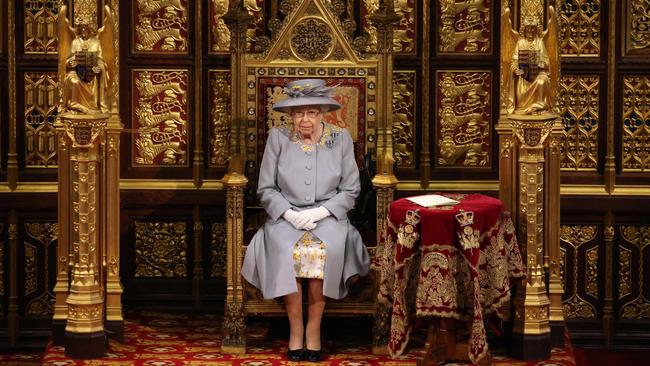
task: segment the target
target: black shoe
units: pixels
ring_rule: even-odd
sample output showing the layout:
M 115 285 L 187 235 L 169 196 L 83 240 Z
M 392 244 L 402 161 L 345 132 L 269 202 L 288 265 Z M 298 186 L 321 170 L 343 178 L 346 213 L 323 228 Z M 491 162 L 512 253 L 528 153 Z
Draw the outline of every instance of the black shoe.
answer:
M 290 361 L 298 361 L 303 360 L 304 354 L 303 349 L 298 349 L 294 350 L 288 349 L 287 352 L 287 359 Z
M 324 355 L 323 352 L 322 348 L 319 350 L 312 350 L 306 349 L 304 352 L 304 356 L 303 360 L 313 362 L 317 362 L 322 360 Z

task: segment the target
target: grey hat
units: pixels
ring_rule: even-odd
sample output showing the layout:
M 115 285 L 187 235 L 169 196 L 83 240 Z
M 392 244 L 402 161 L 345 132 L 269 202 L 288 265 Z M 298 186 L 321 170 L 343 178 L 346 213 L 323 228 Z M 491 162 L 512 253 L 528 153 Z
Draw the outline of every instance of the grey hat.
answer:
M 288 83 L 284 91 L 289 97 L 274 104 L 272 110 L 289 113 L 292 108 L 304 106 L 318 106 L 324 109 L 324 113 L 340 109 L 342 106 L 329 95 L 335 87 L 329 87 L 325 86 L 325 81 L 321 79 L 302 79 Z

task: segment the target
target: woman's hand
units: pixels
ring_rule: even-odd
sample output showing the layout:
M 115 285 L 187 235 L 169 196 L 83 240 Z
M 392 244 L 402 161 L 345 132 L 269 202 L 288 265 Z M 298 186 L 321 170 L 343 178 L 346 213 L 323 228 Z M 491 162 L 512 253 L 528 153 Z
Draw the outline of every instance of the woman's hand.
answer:
M 312 220 L 310 215 L 304 214 L 309 210 L 299 212 L 292 210 L 294 209 L 290 209 L 284 212 L 283 217 L 290 223 L 298 230 L 313 230 L 316 226 L 315 222 Z
M 310 217 L 311 221 L 315 223 L 327 217 L 332 214 L 327 209 L 327 208 L 320 206 L 322 207 L 318 207 L 309 209 L 299 212 L 300 215 L 304 215 Z

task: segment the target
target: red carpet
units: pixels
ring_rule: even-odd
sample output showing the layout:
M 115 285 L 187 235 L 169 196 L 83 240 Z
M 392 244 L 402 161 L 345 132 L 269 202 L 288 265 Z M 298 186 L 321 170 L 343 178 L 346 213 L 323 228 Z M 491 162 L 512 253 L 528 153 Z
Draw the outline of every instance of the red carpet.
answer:
M 42 357 L 41 365 L 50 366 L 211 366 L 240 365 L 244 366 L 307 365 L 316 363 L 286 361 L 286 354 L 288 328 L 284 318 L 248 319 L 247 355 L 229 355 L 220 353 L 221 327 L 221 317 L 214 315 L 190 315 L 141 312 L 127 316 L 123 343 L 110 340 L 108 353 L 102 359 L 84 360 L 74 360 L 65 357 L 63 348 L 50 345 Z M 422 352 L 423 343 L 416 333 L 409 347 L 403 356 L 393 359 L 388 356 L 371 355 L 371 323 L 369 319 L 325 318 L 323 328 L 323 337 L 327 358 L 318 365 L 345 366 L 369 366 L 373 365 L 394 366 L 416 365 L 416 359 Z M 571 346 L 564 349 L 554 349 L 551 360 L 540 362 L 526 362 L 510 360 L 497 354 L 493 358 L 493 365 L 518 365 L 522 366 L 545 365 L 575 365 Z M 0 355 L 0 365 L 28 366 L 36 364 L 35 355 Z M 348 329 L 341 330 L 343 323 Z M 27 357 L 32 359 L 20 360 Z
M 589 349 L 575 348 L 575 357 L 577 366 L 607 366 L 614 365 L 637 366 L 650 365 L 650 350 L 614 350 L 610 351 L 597 349 Z

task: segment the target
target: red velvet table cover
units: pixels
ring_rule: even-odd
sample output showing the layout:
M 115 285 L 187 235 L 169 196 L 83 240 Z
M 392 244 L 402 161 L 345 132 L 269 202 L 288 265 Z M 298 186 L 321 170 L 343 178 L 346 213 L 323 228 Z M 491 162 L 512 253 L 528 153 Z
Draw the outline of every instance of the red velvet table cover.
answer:
M 483 319 L 484 315 L 495 311 L 501 317 L 500 307 L 510 299 L 510 279 L 525 276 L 513 224 L 509 215 L 503 215 L 502 204 L 498 199 L 478 194 L 444 194 L 461 202 L 457 205 L 426 208 L 405 199 L 396 200 L 391 204 L 380 244 L 375 264 L 381 273 L 381 280 L 378 299 L 392 309 L 389 348 L 391 355 L 400 355 L 408 343 L 412 317 L 434 316 L 461 319 L 472 318 L 471 333 L 469 343 L 469 357 L 472 362 L 478 362 L 487 352 L 486 334 Z

